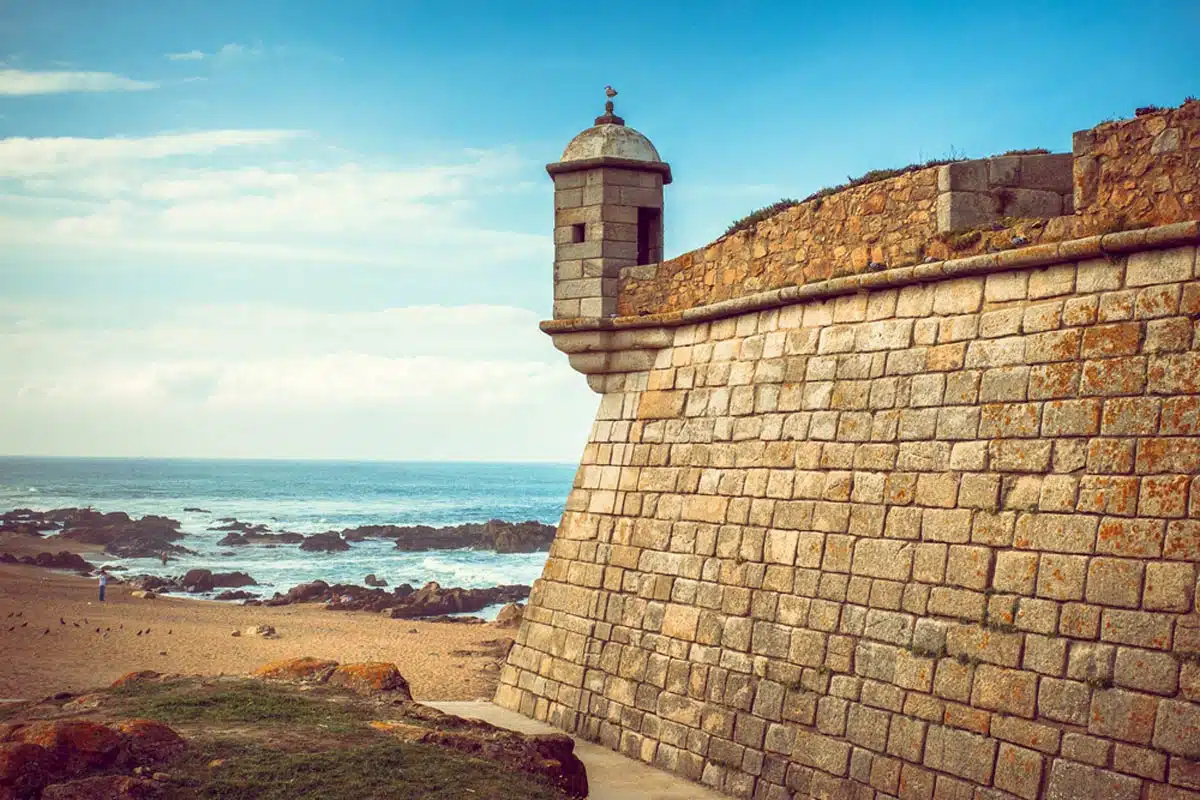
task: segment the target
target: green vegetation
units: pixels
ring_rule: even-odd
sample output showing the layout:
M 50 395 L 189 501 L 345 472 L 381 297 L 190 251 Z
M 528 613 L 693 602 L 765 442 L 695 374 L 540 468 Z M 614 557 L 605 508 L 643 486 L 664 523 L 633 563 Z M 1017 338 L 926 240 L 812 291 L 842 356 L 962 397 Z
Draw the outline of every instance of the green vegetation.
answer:
M 507 771 L 500 765 L 433 746 L 395 742 L 383 740 L 363 746 L 315 751 L 294 751 L 230 739 L 217 739 L 202 744 L 170 767 L 175 782 L 197 800 L 292 800 L 305 797 L 319 797 L 328 800 L 458 800 L 465 797 L 494 798 L 498 800 L 561 800 L 562 794 L 524 774 Z M 208 766 L 215 761 L 223 762 L 215 767 Z
M 87 718 L 104 722 L 135 718 L 152 719 L 170 725 L 188 741 L 184 754 L 159 767 L 169 775 L 167 796 L 184 800 L 290 800 L 313 797 L 325 800 L 445 800 L 475 797 L 496 800 L 565 800 L 566 795 L 543 777 L 513 770 L 498 762 L 475 758 L 453 748 L 406 741 L 369 723 L 392 721 L 411 726 L 437 727 L 386 698 L 363 697 L 324 687 L 299 687 L 238 678 L 184 678 L 165 681 L 140 681 L 95 693 L 101 704 L 86 711 Z M 59 705 L 71 696 L 49 703 L 23 703 L 12 709 L 23 719 L 40 717 L 63 718 Z
M 1006 151 L 999 155 L 1004 156 L 1040 155 L 1050 154 L 1050 150 L 1043 148 L 1029 148 L 1027 149 L 1014 149 Z
M 208 726 L 251 724 L 262 726 L 299 726 L 318 727 L 335 733 L 360 729 L 363 725 L 363 712 L 342 701 L 345 697 L 319 688 L 300 694 L 294 690 L 261 682 L 225 683 L 209 685 L 186 682 L 151 683 L 139 682 L 113 692 L 133 714 L 172 725 L 202 724 Z
M 950 157 L 911 164 L 901 168 L 872 170 L 856 178 L 847 177 L 846 183 L 820 189 L 801 200 L 786 198 L 770 205 L 758 209 L 731 224 L 722 236 L 726 237 L 743 230 L 752 230 L 757 224 L 797 205 L 810 202 L 814 202 L 814 210 L 819 209 L 821 203 L 826 197 L 851 188 L 877 182 L 908 173 L 963 160 L 963 157 L 952 153 Z

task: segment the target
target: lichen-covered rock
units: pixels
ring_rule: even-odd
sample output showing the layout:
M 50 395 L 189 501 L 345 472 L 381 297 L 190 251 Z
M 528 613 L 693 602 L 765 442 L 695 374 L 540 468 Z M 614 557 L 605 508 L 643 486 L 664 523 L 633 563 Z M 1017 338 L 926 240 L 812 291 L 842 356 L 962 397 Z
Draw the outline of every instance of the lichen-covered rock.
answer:
M 338 662 L 310 657 L 302 657 L 281 660 L 269 663 L 260 668 L 252 674 L 256 677 L 266 679 L 292 681 L 319 682 L 324 680 L 338 666 Z
M 126 673 L 114 681 L 109 687 L 114 689 L 127 687 L 139 682 L 144 682 L 156 680 L 162 677 L 161 673 L 150 670 L 143 670 Z
M 122 737 L 115 731 L 97 722 L 86 720 L 46 720 L 17 725 L 6 734 L 8 741 L 36 745 L 43 748 L 55 758 L 61 773 L 66 776 L 76 776 L 92 770 L 105 768 L 117 763 L 122 753 Z
M 113 727 L 122 737 L 128 758 L 139 765 L 164 762 L 181 754 L 186 747 L 186 742 L 178 733 L 163 723 L 145 719 L 131 719 L 116 723 Z
M 399 699 L 412 700 L 409 684 L 394 664 L 383 662 L 363 662 L 365 663 L 346 664 L 336 667 L 326 681 L 328 685 L 345 687 L 366 694 L 387 692 Z
M 35 796 L 37 791 L 52 779 L 59 769 L 59 761 L 55 756 L 39 745 L 21 742 L 7 742 L 0 745 L 0 797 L 4 797 L 5 789 L 12 797 L 22 797 Z

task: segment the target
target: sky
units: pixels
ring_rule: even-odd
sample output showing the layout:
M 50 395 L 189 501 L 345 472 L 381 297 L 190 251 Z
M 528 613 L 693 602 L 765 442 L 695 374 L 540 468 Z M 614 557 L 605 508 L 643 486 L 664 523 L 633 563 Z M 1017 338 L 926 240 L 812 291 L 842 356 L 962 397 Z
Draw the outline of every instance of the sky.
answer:
M 651 138 L 674 172 L 664 211 L 668 257 L 704 245 L 753 208 L 811 192 L 865 171 L 950 155 L 980 157 L 1027 146 L 1069 152 L 1072 133 L 1149 104 L 1174 105 L 1200 90 L 1200 5 L 1193 0 L 1127 2 L 839 3 L 721 1 L 604 3 L 245 0 L 0 0 L 0 455 L 577 461 L 598 400 L 536 326 L 551 310 L 553 200 L 545 165 L 602 110 L 604 85 L 618 88 L 617 113 Z

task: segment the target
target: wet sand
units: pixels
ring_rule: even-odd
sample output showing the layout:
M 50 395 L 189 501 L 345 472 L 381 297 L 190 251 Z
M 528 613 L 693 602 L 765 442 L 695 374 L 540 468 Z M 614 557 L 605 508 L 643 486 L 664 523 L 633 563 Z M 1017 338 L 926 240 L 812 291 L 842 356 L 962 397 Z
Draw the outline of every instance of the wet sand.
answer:
M 110 582 L 104 604 L 98 601 L 97 580 L 33 567 L 0 565 L 0 699 L 25 699 L 104 686 L 127 672 L 147 669 L 165 673 L 241 674 L 277 659 L 310 656 L 343 662 L 393 661 L 409 681 L 415 698 L 425 700 L 457 700 L 490 697 L 497 672 L 482 669 L 495 657 L 449 655 L 453 650 L 480 650 L 479 641 L 514 635 L 515 631 L 488 624 L 435 623 L 390 619 L 380 614 L 326 611 L 321 605 L 299 605 L 268 608 L 164 596 L 149 600 L 132 597 L 128 588 Z M 0 542 L 0 550 L 20 555 L 59 550 L 52 540 L 28 540 L 32 549 L 21 553 L 10 541 Z M 272 625 L 280 636 L 275 639 L 230 634 L 257 625 Z

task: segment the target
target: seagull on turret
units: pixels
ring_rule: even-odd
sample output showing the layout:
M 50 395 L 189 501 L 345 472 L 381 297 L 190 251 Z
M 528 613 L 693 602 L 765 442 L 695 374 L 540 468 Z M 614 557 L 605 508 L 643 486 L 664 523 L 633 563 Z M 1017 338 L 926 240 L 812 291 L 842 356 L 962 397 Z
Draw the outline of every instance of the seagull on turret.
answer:
M 609 85 L 605 85 L 605 92 L 606 96 L 610 99 L 617 96 L 618 92 Z

